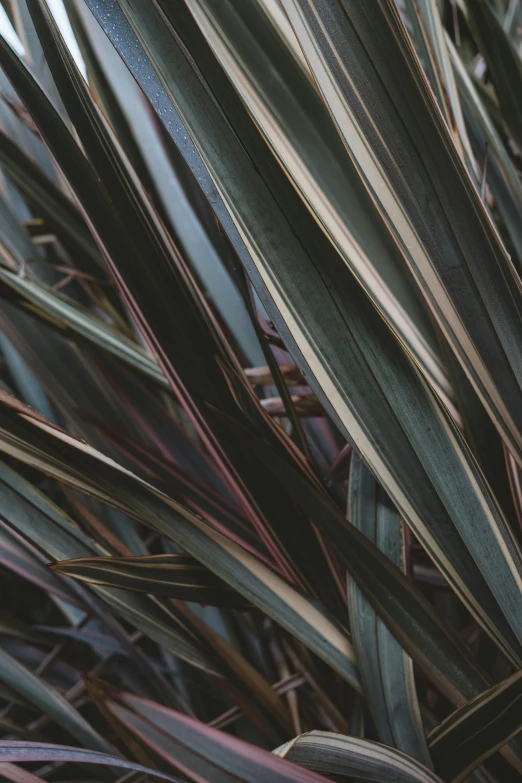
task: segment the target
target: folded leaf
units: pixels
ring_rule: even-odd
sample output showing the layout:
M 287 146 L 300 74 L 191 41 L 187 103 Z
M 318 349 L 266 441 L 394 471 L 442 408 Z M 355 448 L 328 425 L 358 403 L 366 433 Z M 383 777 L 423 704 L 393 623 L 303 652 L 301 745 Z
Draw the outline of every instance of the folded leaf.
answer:
M 297 737 L 276 749 L 274 753 L 325 775 L 334 776 L 347 774 L 376 783 L 388 783 L 395 780 L 404 783 L 441 783 L 442 779 L 414 759 L 404 753 L 374 742 L 354 737 L 320 731 L 313 731 Z

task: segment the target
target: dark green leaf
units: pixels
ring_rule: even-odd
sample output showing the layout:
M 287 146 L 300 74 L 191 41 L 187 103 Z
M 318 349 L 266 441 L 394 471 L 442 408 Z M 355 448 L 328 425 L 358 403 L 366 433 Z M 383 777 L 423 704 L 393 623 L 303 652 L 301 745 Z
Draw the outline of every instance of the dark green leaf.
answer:
M 349 615 L 351 629 L 364 691 L 377 729 L 379 740 L 385 744 L 393 746 L 415 758 L 428 767 L 432 766 L 424 732 L 416 691 L 412 661 L 381 619 L 354 579 L 348 577 Z M 402 523 L 399 515 L 373 477 L 357 455 L 353 455 L 350 470 L 350 484 L 348 506 L 348 519 L 363 533 L 401 570 L 405 572 L 405 559 Z
M 242 607 L 246 605 L 243 598 L 190 556 L 171 554 L 120 558 L 116 557 L 84 558 L 59 562 L 52 566 L 53 570 L 90 583 L 167 596 L 179 599 L 218 606 Z
M 472 0 L 465 5 L 468 11 L 468 18 L 480 49 L 487 62 L 491 78 L 498 96 L 503 116 L 509 127 L 519 148 L 522 149 L 522 108 L 520 100 L 520 92 L 522 88 L 522 63 L 500 21 L 494 12 L 488 0 Z
M 429 734 L 428 741 L 435 768 L 443 779 L 455 783 L 465 780 L 474 769 L 501 747 L 522 728 L 522 671 L 518 671 L 510 677 L 480 694 L 450 715 Z M 522 775 L 522 761 L 518 766 L 518 771 Z
M 13 763 L 53 761 L 61 762 L 86 763 L 120 767 L 154 776 L 175 783 L 180 783 L 177 779 L 161 771 L 150 769 L 118 757 L 90 751 L 55 744 L 27 742 L 0 741 L 0 759 L 2 763 Z
M 320 731 L 311 731 L 292 740 L 274 751 L 281 756 L 325 775 L 334 776 L 350 774 L 358 779 L 372 781 L 376 783 L 389 783 L 393 781 L 400 783 L 441 783 L 441 778 L 409 756 L 396 750 L 377 743 L 354 737 Z
M 30 703 L 36 706 L 60 725 L 81 743 L 92 749 L 104 752 L 112 751 L 112 746 L 96 732 L 80 714 L 59 692 L 4 651 L 0 650 L 0 680 L 6 683 Z

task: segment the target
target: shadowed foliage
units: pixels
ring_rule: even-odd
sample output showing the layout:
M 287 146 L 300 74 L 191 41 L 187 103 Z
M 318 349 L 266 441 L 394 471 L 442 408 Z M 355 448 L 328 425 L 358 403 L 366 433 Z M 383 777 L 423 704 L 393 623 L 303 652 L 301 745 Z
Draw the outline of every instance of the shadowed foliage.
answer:
M 519 0 L 68 0 L 3 0 L 0 72 L 0 777 L 20 783 L 140 783 L 148 778 L 199 783 L 324 783 L 328 780 L 416 783 L 514 783 L 522 778 L 522 302 L 522 8 Z

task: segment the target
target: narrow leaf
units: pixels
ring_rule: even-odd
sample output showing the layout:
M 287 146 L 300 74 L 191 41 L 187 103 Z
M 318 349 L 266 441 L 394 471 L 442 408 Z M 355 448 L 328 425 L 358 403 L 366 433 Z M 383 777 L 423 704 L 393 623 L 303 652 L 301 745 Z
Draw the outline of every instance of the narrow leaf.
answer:
M 25 742 L 17 742 L 0 740 L 0 763 L 16 763 L 49 761 L 79 763 L 88 763 L 119 767 L 133 771 L 144 773 L 175 783 L 180 783 L 177 779 L 163 772 L 151 769 L 115 756 L 59 745 L 45 743 Z
M 61 560 L 77 556 L 90 556 L 103 553 L 76 526 L 70 518 L 44 495 L 4 463 L 0 463 L 0 495 L 3 517 L 9 525 L 54 559 Z M 120 590 L 100 587 L 94 589 L 98 594 L 116 613 L 164 646 L 197 666 L 213 671 L 213 667 L 204 653 L 195 643 L 175 615 L 149 597 L 130 594 Z
M 52 566 L 54 571 L 91 583 L 166 596 L 184 600 L 219 606 L 241 607 L 246 605 L 243 598 L 194 559 L 185 555 L 172 554 L 131 557 L 110 557 L 84 558 L 62 561 Z
M 351 629 L 364 691 L 378 732 L 379 740 L 412 756 L 428 767 L 432 766 L 430 756 L 426 742 L 415 685 L 412 661 L 381 619 L 353 578 L 348 577 L 349 617 Z M 377 546 L 400 570 L 405 571 L 404 545 L 402 523 L 399 515 L 358 456 L 352 455 L 348 507 L 348 519 Z
M 409 756 L 391 748 L 360 738 L 320 731 L 313 731 L 295 738 L 273 752 L 322 774 L 335 776 L 348 774 L 360 779 L 381 783 L 396 781 L 402 783 L 441 783 L 441 778 Z
M 505 250 L 435 106 L 393 0 L 362 6 L 355 0 L 284 0 L 284 5 L 337 128 L 362 178 L 369 188 L 379 211 L 400 245 L 413 276 L 451 346 L 516 459 L 522 460 L 520 406 L 517 400 L 521 379 L 520 350 L 514 347 L 521 337 L 521 311 L 517 282 Z M 414 356 L 409 329 L 406 334 L 390 310 L 386 293 L 379 289 L 374 264 L 345 256 L 353 271 Z M 230 17 L 222 9 L 213 24 L 229 24 Z M 486 0 L 480 0 L 473 8 L 486 7 Z M 325 212 L 324 221 L 334 222 Z
M 493 686 L 470 701 L 454 712 L 435 728 L 428 736 L 428 741 L 435 768 L 443 779 L 455 783 L 465 780 L 472 771 L 513 737 L 522 727 L 522 672 L 520 670 L 504 681 Z M 519 773 L 522 774 L 522 760 L 517 767 Z
M 8 685 L 60 725 L 83 745 L 95 750 L 106 752 L 112 750 L 111 745 L 104 740 L 60 693 L 4 651 L 0 650 L 0 680 Z
M 381 481 L 398 509 L 472 613 L 511 656 L 518 646 L 501 618 L 511 600 L 520 601 L 519 553 L 505 520 L 498 518 L 495 503 L 462 439 L 365 297 L 357 290 L 349 272 L 315 232 L 314 225 L 288 196 L 288 216 L 282 214 L 263 181 L 227 128 L 214 104 L 182 57 L 172 36 L 147 4 L 136 2 L 130 7 L 122 0 L 122 6 L 156 69 L 157 76 L 175 104 L 236 221 L 253 255 L 248 267 L 273 320 L 314 392 Z M 476 565 L 483 559 L 486 572 L 493 549 L 508 560 L 509 580 L 492 567 L 488 579 L 496 598 L 493 602 Z M 288 222 L 289 217 L 314 252 L 307 253 Z M 474 508 L 474 524 L 481 524 L 481 535 L 470 529 L 470 502 Z M 509 610 L 510 622 L 518 626 L 522 612 Z M 261 72 L 263 77 L 273 76 L 272 65 Z M 234 24 L 233 15 L 223 10 L 228 23 Z M 440 466 L 444 465 L 444 478 L 441 482 Z M 251 1 L 243 5 L 252 10 Z
M 18 146 L 0 130 L 0 161 L 16 185 L 27 198 L 49 222 L 49 224 L 68 238 L 84 257 L 91 260 L 91 270 L 95 273 L 99 273 L 100 267 L 104 266 L 99 252 L 79 212 L 69 198 L 40 170 L 35 162 L 28 158 Z
M 519 148 L 522 149 L 522 108 L 520 104 L 520 91 L 522 87 L 522 63 L 509 37 L 504 30 L 500 21 L 487 0 L 474 0 L 466 3 L 468 14 L 468 20 L 476 37 L 480 50 L 487 62 L 491 78 L 500 102 L 502 112 Z
M 198 782 L 205 781 L 209 783 L 232 783 L 237 780 L 243 783 L 283 783 L 293 781 L 300 783 L 324 783 L 322 776 L 290 763 L 268 752 L 179 713 L 129 693 L 119 692 L 104 699 L 104 706 L 117 721 L 171 766 L 190 779 Z
M 322 608 L 291 586 L 266 566 L 184 507 L 88 445 L 59 429 L 12 397 L 0 391 L 0 449 L 66 483 L 109 504 L 167 536 L 180 547 L 205 565 L 224 581 L 293 634 L 350 682 L 356 689 L 360 688 L 351 645 L 347 636 Z

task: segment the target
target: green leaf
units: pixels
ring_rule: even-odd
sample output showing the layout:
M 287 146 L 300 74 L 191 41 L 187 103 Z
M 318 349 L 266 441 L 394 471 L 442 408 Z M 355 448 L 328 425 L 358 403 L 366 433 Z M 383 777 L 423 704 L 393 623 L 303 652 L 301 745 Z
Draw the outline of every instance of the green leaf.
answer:
M 253 260 L 248 269 L 259 289 L 270 293 L 263 301 L 294 358 L 319 399 L 380 480 L 397 507 L 468 608 L 511 657 L 519 646 L 501 617 L 506 610 L 514 627 L 520 623 L 522 612 L 509 610 L 508 603 L 521 600 L 519 571 L 520 553 L 505 520 L 498 516 L 498 508 L 459 433 L 366 298 L 358 290 L 349 271 L 315 231 L 314 225 L 290 198 L 286 203 L 284 216 L 258 172 L 254 168 L 181 53 L 168 30 L 141 0 L 129 8 L 124 0 L 123 7 L 157 71 L 157 75 L 176 106 L 251 251 Z M 494 550 L 508 567 L 492 567 L 487 578 L 496 600 L 492 600 L 477 563 L 488 572 Z M 470 502 L 474 506 L 473 521 L 481 526 L 480 536 L 470 526 Z M 308 255 L 288 221 L 290 216 L 308 250 Z
M 70 241 L 83 257 L 91 262 L 91 271 L 99 274 L 100 266 L 104 266 L 99 252 L 79 212 L 69 198 L 39 168 L 36 163 L 26 156 L 20 148 L 0 130 L 0 162 L 18 188 L 48 221 L 57 230 Z
M 189 263 L 200 279 L 225 323 L 238 342 L 248 362 L 254 364 L 260 363 L 262 355 L 252 322 L 234 279 L 233 270 L 227 269 L 227 259 L 222 257 L 223 249 L 212 230 L 211 208 L 198 199 L 194 208 L 193 192 L 199 187 L 199 183 L 190 183 L 172 155 L 172 145 L 166 144 L 152 114 L 132 76 L 87 8 L 80 4 L 76 10 L 74 5 L 69 9 L 89 70 L 98 95 L 102 94 L 102 105 L 118 137 L 143 183 L 157 195 L 155 202 L 163 211 Z M 129 154 L 133 147 L 126 144 L 127 136 L 119 130 L 123 123 L 127 124 L 136 152 L 143 164 L 141 168 L 136 168 L 136 155 Z
M 360 686 L 351 645 L 346 634 L 327 614 L 321 606 L 296 590 L 265 565 L 184 507 L 88 445 L 59 429 L 12 397 L 0 391 L 0 450 L 116 508 L 167 536 L 181 548 L 206 566 L 245 598 L 274 619 L 330 665 L 358 690 Z M 126 595 L 129 606 L 129 595 L 110 588 L 96 588 L 106 594 L 118 596 L 118 610 L 123 614 Z M 56 559 L 70 559 L 63 549 L 64 554 Z M 140 618 L 142 624 L 147 617 Z M 151 621 L 151 632 L 155 624 Z
M 236 685 L 235 696 L 241 698 L 241 689 L 247 689 L 250 697 L 255 697 L 256 705 L 247 703 L 245 709 L 257 709 L 257 701 L 271 712 L 281 725 L 285 725 L 286 713 L 280 698 L 248 662 L 214 632 L 199 628 L 197 620 L 188 609 L 171 603 L 165 604 L 150 596 L 131 593 L 125 590 L 102 586 L 92 586 L 94 591 L 112 611 L 147 635 L 166 650 L 219 678 L 225 688 L 230 688 L 229 681 Z M 90 556 L 100 554 L 101 550 L 77 529 L 72 521 L 43 495 L 4 464 L 0 462 L 0 497 L 4 514 L 10 525 L 26 536 L 54 559 L 61 560 L 79 555 Z M 143 673 L 157 685 L 155 672 L 142 660 Z M 350 652 L 349 642 L 332 624 L 332 630 Z M 107 469 L 106 458 L 99 454 L 101 474 Z M 110 502 L 118 506 L 117 491 Z M 82 442 L 72 440 L 82 448 Z M 138 514 L 139 521 L 146 521 Z M 120 502 L 122 508 L 126 502 Z
M 320 101 L 285 48 L 256 0 L 189 0 L 188 5 L 223 67 L 312 212 L 378 308 L 432 384 L 435 379 L 419 334 L 394 291 L 397 280 L 406 281 L 402 258 L 393 256 L 395 245 L 382 231 L 387 227 L 401 251 L 413 277 L 445 335 L 514 455 L 522 462 L 522 445 L 520 336 L 522 329 L 518 285 L 504 250 L 434 104 L 393 0 L 361 5 L 357 0 L 284 0 L 284 5 L 332 118 L 325 117 Z
M 177 779 L 163 772 L 145 767 L 122 758 L 101 753 L 54 744 L 30 742 L 17 742 L 0 740 L 0 759 L 2 763 L 42 762 L 47 761 L 57 762 L 88 763 L 119 767 L 146 774 L 176 783 L 180 783 Z
M 86 308 L 40 283 L 26 278 L 22 278 L 5 269 L 0 267 L 0 280 L 15 299 L 19 296 L 23 305 L 31 314 L 35 314 L 56 324 L 62 329 L 70 331 L 107 351 L 134 369 L 138 370 L 162 389 L 169 389 L 168 383 L 153 356 L 124 335 L 119 333 L 94 315 Z
M 487 147 L 487 181 L 496 200 L 501 215 L 518 256 L 518 270 L 522 261 L 522 234 L 519 217 L 522 210 L 522 187 L 516 170 L 507 152 L 494 123 L 488 113 L 476 86 L 468 73 L 456 48 L 447 36 L 447 43 L 468 125 L 470 129 L 470 137 L 478 159 L 484 161 Z
M 226 57 L 226 64 L 195 11 L 195 4 L 189 5 L 218 60 L 263 134 L 268 146 L 277 153 L 286 170 L 285 162 L 277 151 L 280 140 L 302 175 L 311 182 L 316 197 L 314 201 L 306 197 L 294 178 L 290 176 L 313 215 L 322 224 L 321 213 L 329 215 L 339 231 L 333 242 L 340 255 L 349 247 L 354 255 L 362 258 L 368 252 L 378 265 L 397 312 L 397 317 L 403 325 L 408 324 L 415 354 L 436 387 L 445 398 L 451 398 L 451 391 L 438 355 L 433 333 L 417 293 L 404 273 L 403 262 L 383 228 L 381 221 L 368 199 L 366 191 L 355 172 L 308 72 L 304 74 L 287 50 L 288 38 L 283 42 L 271 26 L 260 6 L 251 5 L 251 21 L 262 34 L 255 40 L 256 64 L 246 63 L 247 79 L 252 78 L 260 94 L 255 98 L 248 87 L 244 91 L 238 86 L 247 84 L 236 70 L 232 59 L 242 59 L 243 33 L 236 29 L 239 36 L 233 58 Z M 240 125 L 249 153 L 255 152 L 254 160 L 280 203 L 284 203 L 279 192 L 280 181 L 274 171 L 274 162 L 263 160 L 252 138 Z M 303 237 L 303 227 L 292 213 L 294 207 L 286 210 L 287 216 L 298 228 L 298 236 Z M 295 139 L 287 137 L 287 119 L 290 123 L 289 136 L 297 129 L 298 137 L 294 151 L 290 151 Z M 192 51 L 198 64 L 203 53 L 200 45 Z M 233 12 L 228 17 L 234 26 L 241 18 Z M 261 58 L 270 63 L 268 71 L 263 65 L 255 74 Z M 234 113 L 228 112 L 235 127 L 238 113 L 236 108 Z M 279 117 L 275 124 L 268 118 L 273 111 Z M 249 13 L 246 4 L 241 6 L 241 12 Z M 326 182 L 330 188 L 328 192 L 321 190 Z M 268 136 L 268 124 L 273 132 Z M 288 77 L 290 85 L 283 84 Z M 174 18 L 173 24 L 180 25 Z
M 111 745 L 98 734 L 80 714 L 59 692 L 4 651 L 0 649 L 0 680 L 5 683 L 55 721 L 82 744 L 94 750 L 105 752 L 113 750 Z
M 116 507 L 165 534 L 298 638 L 357 688 L 359 686 L 349 642 L 324 614 L 254 558 L 175 502 L 91 448 L 55 427 L 11 398 L 4 396 L 2 400 L 1 448 L 17 458 Z M 352 526 L 294 470 L 268 448 L 268 457 L 278 476 L 288 484 L 312 517 L 325 533 L 375 608 L 407 651 L 454 704 L 460 705 L 487 687 L 487 680 L 471 661 L 463 645 L 398 569 L 363 535 Z M 266 448 L 251 440 L 251 447 L 260 455 L 266 455 Z
M 322 774 L 330 776 L 349 775 L 376 783 L 388 783 L 393 780 L 402 783 L 441 783 L 441 778 L 406 754 L 380 744 L 359 738 L 321 731 L 312 731 L 295 738 L 273 752 L 278 755 Z
M 392 746 L 414 757 L 428 767 L 432 766 L 429 752 L 427 747 L 415 685 L 412 661 L 378 615 L 353 578 L 348 577 L 348 592 L 350 625 L 364 692 L 381 742 Z M 399 515 L 362 461 L 354 454 L 351 461 L 348 507 L 348 519 L 363 533 L 401 570 L 405 572 L 405 561 L 402 523 Z
M 332 543 L 337 554 L 370 603 L 404 649 L 445 696 L 458 707 L 484 690 L 486 679 L 455 632 L 439 615 L 404 573 L 333 506 L 330 499 L 260 442 L 250 440 L 249 447 L 255 450 L 261 460 L 270 463 L 275 473 L 290 487 L 296 498 L 307 510 L 314 522 Z M 514 767 L 518 768 L 522 754 L 522 747 L 517 739 L 512 746 L 503 748 L 503 753 Z
M 73 557 L 99 555 L 103 551 L 89 540 L 66 514 L 45 496 L 4 463 L 0 463 L 0 494 L 3 518 L 10 526 L 55 560 L 69 559 Z M 213 671 L 213 667 L 204 653 L 190 636 L 175 615 L 150 597 L 131 594 L 121 590 L 96 586 L 95 591 L 115 612 L 163 646 L 199 667 Z
M 471 178 L 475 180 L 475 161 L 467 132 L 455 76 L 452 65 L 449 49 L 451 43 L 444 28 L 437 0 L 406 0 L 408 16 L 412 23 L 414 30 L 413 38 L 422 64 L 437 98 L 438 103 L 445 116 L 448 125 L 452 132 L 453 139 L 468 168 Z
M 88 157 L 88 162 L 30 75 L 4 46 L 4 65 L 31 106 L 41 130 L 94 226 L 129 308 L 201 440 L 211 455 L 269 551 L 276 566 L 286 578 L 305 589 L 312 582 L 314 593 L 324 599 L 329 608 L 335 604 L 328 596 L 335 595 L 339 604 L 338 592 L 325 557 L 306 518 L 283 492 L 277 497 L 266 491 L 266 481 L 253 473 L 248 460 L 238 456 L 236 444 L 223 433 L 215 433 L 209 423 L 209 407 L 214 406 L 233 414 L 237 407 L 217 362 L 218 357 L 239 365 L 179 250 L 165 230 L 146 194 L 95 106 L 47 7 L 38 0 L 29 0 L 29 6 L 55 79 Z M 309 561 L 305 546 L 292 548 L 297 531 L 312 544 L 317 566 L 304 577 L 300 573 Z M 144 282 L 143 257 L 152 259 Z
M 519 732 L 522 727 L 522 671 L 519 670 L 502 682 L 497 684 L 480 694 L 451 714 L 429 734 L 428 741 L 435 768 L 443 779 L 455 783 L 465 780 L 472 771 Z M 522 775 L 522 762 L 518 762 L 518 771 Z
M 91 583 L 166 596 L 183 600 L 218 606 L 243 607 L 247 605 L 242 597 L 195 560 L 187 555 L 168 554 L 132 557 L 106 557 L 84 558 L 62 561 L 51 566 L 54 571 Z
M 435 781 L 418 711 L 430 730 L 452 706 L 459 709 L 522 665 L 522 551 L 514 454 L 521 445 L 520 284 L 496 234 L 495 224 L 516 254 L 521 234 L 516 153 L 487 77 L 478 87 L 490 97 L 480 100 L 464 88 L 444 25 L 458 37 L 464 0 L 410 0 L 418 38 L 440 103 L 439 111 L 391 0 L 179 0 L 71 0 L 71 16 L 88 62 L 85 80 L 47 0 L 9 0 L 7 14 L 29 8 L 43 72 L 0 39 L 0 123 L 24 159 L 13 156 L 21 184 L 12 184 L 6 144 L 0 186 L 9 202 L 0 214 L 1 328 L 29 369 L 20 376 L 8 348 L 0 369 L 0 388 L 16 390 L 48 419 L 0 394 L 0 490 L 0 586 L 33 580 L 22 616 L 43 639 L 7 618 L 4 650 L 46 682 L 88 693 L 73 705 L 90 717 L 97 702 L 103 715 L 92 726 L 121 731 L 119 747 L 152 766 L 195 764 L 182 778 L 241 780 L 245 750 L 211 765 L 230 743 L 193 723 L 191 729 L 213 749 L 203 756 L 174 727 L 177 706 L 215 727 L 235 723 L 233 734 L 272 747 L 314 725 L 399 746 L 350 745 L 352 767 L 334 768 L 343 753 L 335 742 L 326 755 L 332 775 Z M 521 776 L 522 742 L 506 730 L 499 754 L 472 772 L 473 779 L 497 783 Z M 264 348 L 258 380 L 241 370 L 249 354 L 232 324 L 238 302 Z M 239 297 L 218 301 L 206 263 L 223 266 Z M 459 53 L 479 79 L 485 61 L 461 23 Z M 6 682 L 0 689 L 20 724 L 35 706 Z M 485 198 L 473 189 L 473 155 L 484 162 L 486 140 L 491 147 Z M 38 567 L 48 559 L 55 563 L 47 573 L 76 595 L 76 605 L 49 588 Z M 1 564 L 15 549 L 1 537 L 5 524 L 35 561 L 16 553 L 10 573 Z M 270 782 L 275 769 L 260 758 L 244 774 Z M 293 398 L 312 400 L 321 417 L 301 420 Z M 48 67 L 60 98 L 57 113 L 43 88 Z M 352 470 L 349 519 L 343 512 L 348 451 Z M 20 281 L 10 270 L 32 257 L 31 237 L 38 256 Z M 66 271 L 67 298 L 53 290 L 55 268 Z M 186 605 L 202 591 L 225 607 Z M 401 528 L 408 537 L 412 578 L 403 566 Z M 498 148 L 482 113 L 485 106 L 496 122 Z M 35 160 L 56 186 L 55 191 L 30 168 Z M 497 12 L 512 15 L 512 2 L 491 0 Z M 474 756 L 497 747 L 490 731 Z M 263 398 L 275 395 L 277 417 L 269 417 Z M 84 273 L 97 255 L 105 275 Z M 107 691 L 87 672 L 95 660 L 93 674 L 112 680 Z M 107 41 L 84 7 L 87 2 L 107 32 Z M 350 618 L 346 612 L 345 571 L 349 571 Z M 311 780 L 301 766 L 292 768 L 293 779 Z M 406 21 L 408 0 L 395 0 Z M 68 510 L 54 507 L 34 484 Z M 24 479 L 11 469 L 22 461 Z M 51 722 L 43 713 L 34 726 Z
M 468 13 L 467 19 L 477 40 L 478 45 L 488 65 L 490 75 L 495 87 L 503 116 L 509 127 L 519 148 L 522 148 L 522 108 L 520 102 L 520 91 L 522 87 L 522 63 L 509 37 L 504 30 L 500 21 L 487 0 L 473 0 L 465 3 Z
M 402 571 L 353 525 L 348 522 L 326 495 L 311 485 L 307 479 L 258 441 L 250 441 L 249 447 L 265 462 L 269 462 L 281 481 L 285 482 L 295 497 L 307 510 L 314 522 L 325 534 L 352 577 L 397 639 L 413 659 L 452 702 L 459 705 L 482 689 L 483 676 L 471 659 L 464 646 L 445 622 L 440 619 L 429 603 Z
M 245 783 L 325 783 L 323 777 L 286 761 L 264 750 L 179 713 L 126 692 L 113 692 L 109 691 L 105 697 L 101 697 L 104 708 L 115 722 L 149 748 L 165 763 L 183 773 L 191 780 L 212 783 L 231 783 L 238 781 Z

